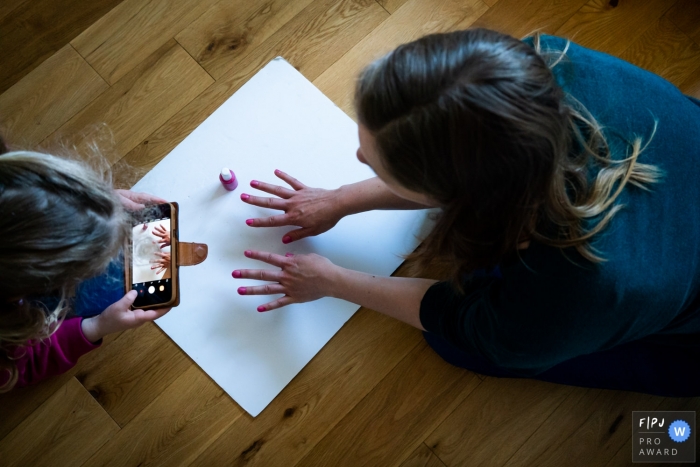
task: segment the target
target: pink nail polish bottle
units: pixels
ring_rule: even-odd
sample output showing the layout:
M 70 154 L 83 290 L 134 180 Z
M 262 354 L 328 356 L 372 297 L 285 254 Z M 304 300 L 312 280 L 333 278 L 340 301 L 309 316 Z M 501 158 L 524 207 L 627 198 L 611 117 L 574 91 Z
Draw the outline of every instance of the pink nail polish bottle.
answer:
M 238 187 L 238 182 L 234 174 L 231 170 L 227 168 L 223 168 L 219 177 L 222 184 L 224 188 L 228 191 L 233 191 Z

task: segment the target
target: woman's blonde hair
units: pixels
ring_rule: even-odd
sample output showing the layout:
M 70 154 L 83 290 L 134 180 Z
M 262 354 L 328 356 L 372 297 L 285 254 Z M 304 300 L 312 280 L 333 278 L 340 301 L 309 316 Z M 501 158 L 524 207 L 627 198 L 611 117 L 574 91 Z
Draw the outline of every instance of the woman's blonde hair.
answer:
M 46 338 L 57 329 L 66 312 L 66 300 L 73 292 L 77 283 L 101 273 L 118 253 L 128 232 L 127 216 L 111 186 L 103 177 L 82 163 L 35 152 L 15 151 L 0 155 L 0 370 L 9 373 L 9 380 L 0 388 L 0 392 L 8 391 L 16 384 L 17 370 L 11 356 L 16 354 L 17 348 Z M 51 295 L 59 298 L 58 305 L 49 309 L 39 299 Z M 5 145 L 0 144 L 0 154 Z
M 395 180 L 406 188 L 435 200 L 443 207 L 432 232 L 409 258 L 422 271 L 437 259 L 447 264 L 452 282 L 459 289 L 462 278 L 477 269 L 495 267 L 523 241 L 533 240 L 560 248 L 573 247 L 586 260 L 596 263 L 605 260 L 591 245 L 591 238 L 605 228 L 622 206 L 614 203 L 628 183 L 644 189 L 662 175 L 656 167 L 637 162 L 643 148 L 639 138 L 631 143 L 629 153 L 621 160 L 614 160 L 600 125 L 580 103 L 563 92 L 550 69 L 565 57 L 565 50 L 541 51 L 539 36 L 534 37 L 534 47 L 509 36 L 481 28 L 442 34 L 430 35 L 402 46 L 365 68 L 357 83 L 355 101 L 359 120 L 374 136 L 382 164 Z M 600 170 L 592 182 L 588 178 L 591 160 Z

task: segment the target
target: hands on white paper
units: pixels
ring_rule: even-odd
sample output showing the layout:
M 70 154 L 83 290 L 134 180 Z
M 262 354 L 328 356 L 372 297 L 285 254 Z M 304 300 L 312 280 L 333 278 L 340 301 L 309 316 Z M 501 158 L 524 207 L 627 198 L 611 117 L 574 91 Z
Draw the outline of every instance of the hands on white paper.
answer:
M 281 240 L 286 244 L 306 237 L 318 235 L 331 229 L 345 215 L 340 204 L 339 190 L 328 190 L 309 187 L 287 174 L 279 170 L 275 170 L 275 175 L 289 185 L 292 189 L 287 188 L 254 180 L 250 184 L 253 188 L 278 197 L 261 197 L 242 194 L 240 199 L 250 205 L 284 211 L 284 214 L 276 215 L 264 218 L 247 219 L 247 225 L 256 227 L 297 226 L 301 228 L 287 232 Z
M 295 255 L 288 253 L 284 256 L 267 252 L 249 250 L 244 253 L 247 257 L 259 260 L 280 269 L 243 269 L 233 271 L 232 276 L 237 279 L 242 278 L 275 282 L 271 284 L 239 288 L 238 293 L 242 295 L 261 295 L 284 294 L 281 298 L 260 306 L 256 309 L 260 312 L 276 309 L 294 303 L 302 303 L 316 300 L 329 295 L 334 282 L 333 275 L 336 269 L 335 265 L 326 258 L 315 254 Z

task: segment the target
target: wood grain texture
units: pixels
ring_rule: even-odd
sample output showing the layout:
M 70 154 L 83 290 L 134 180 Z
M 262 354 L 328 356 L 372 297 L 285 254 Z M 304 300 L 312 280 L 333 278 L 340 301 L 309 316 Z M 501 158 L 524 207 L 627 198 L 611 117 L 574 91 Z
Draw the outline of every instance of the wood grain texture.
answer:
M 107 89 L 107 85 L 70 45 L 67 45 L 0 96 L 0 132 L 9 143 L 19 148 L 29 149 L 44 139 Z
M 472 23 L 488 9 L 481 0 L 409 0 L 400 9 L 371 32 L 347 53 L 325 71 L 314 81 L 315 85 L 339 107 L 349 115 L 354 117 L 353 100 L 354 86 L 358 75 L 365 66 L 403 43 L 411 41 L 427 34 L 465 28 Z
M 494 6 L 499 0 L 483 0 L 485 4 L 486 4 L 490 7 Z
M 700 100 L 700 66 L 694 72 L 690 73 L 690 76 L 683 82 L 679 86 L 679 88 L 684 94 L 695 97 L 695 98 Z
M 534 464 L 541 466 L 584 465 L 605 465 L 613 458 L 629 437 L 632 410 L 645 410 L 641 407 L 657 407 L 663 398 L 642 394 L 617 391 L 589 390 L 576 388 L 552 414 L 532 435 L 525 446 L 521 447 L 508 461 L 507 466 L 530 466 Z M 576 424 L 566 423 L 573 418 L 580 421 Z
M 401 467 L 446 467 L 444 463 L 422 442 L 417 449 L 399 466 Z
M 15 389 L 8 393 L 0 394 L 0 440 L 13 430 L 25 419 L 36 410 L 65 385 L 80 369 L 84 365 L 89 365 L 91 361 L 100 357 L 101 353 L 106 349 L 121 335 L 116 333 L 104 338 L 101 346 L 80 358 L 76 366 L 63 374 L 46 380 L 36 385 Z
M 268 62 L 277 56 L 282 56 L 286 59 L 310 80 L 314 79 L 389 16 L 378 4 L 369 0 L 323 0 L 312 3 L 252 52 L 245 61 L 236 61 L 229 72 L 156 131 L 149 135 L 122 160 L 115 166 L 120 186 L 131 186 L 148 170 L 154 166 L 228 98 Z
M 383 7 L 388 13 L 392 14 L 396 12 L 401 6 L 405 4 L 408 0 L 377 0 L 377 3 Z
M 367 466 L 399 464 L 409 456 L 417 444 L 426 438 L 482 381 L 475 374 L 452 366 L 443 361 L 426 343 L 422 341 L 327 435 L 298 465 L 305 466 L 329 465 L 336 466 Z
M 543 2 L 539 1 L 505 0 L 500 0 L 474 23 L 473 27 L 481 27 L 495 30 L 520 38 L 538 31 L 552 34 L 585 4 L 587 0 L 558 0 Z
M 700 1 L 696 0 L 678 0 L 676 4 L 670 9 L 667 15 L 670 20 L 682 31 L 700 46 Z
M 425 443 L 447 466 L 465 465 L 478 466 L 504 465 L 509 459 L 547 419 L 575 388 L 529 380 L 490 378 L 486 378 L 482 384 L 460 404 L 458 408 L 436 429 L 426 437 Z
M 206 374 L 193 365 L 178 377 L 169 390 L 163 393 L 141 412 L 126 426 L 110 439 L 108 443 L 86 462 L 84 466 L 189 465 L 202 452 L 232 423 L 244 413 Z
M 0 69 L 0 94 L 67 44 L 87 27 L 123 0 L 97 0 L 86 2 L 79 0 L 3 0 L 0 4 L 0 61 L 3 65 Z
M 115 422 L 107 415 L 88 393 L 74 378 L 70 378 L 62 387 L 6 437 L 0 441 L 0 458 L 4 467 L 19 466 L 35 466 L 80 465 L 114 435 L 119 429 Z
M 0 21 L 1 21 L 20 7 L 26 4 L 30 0 L 5 0 L 0 3 Z
M 662 15 L 673 6 L 677 0 L 648 0 L 641 2 L 621 1 L 617 7 L 610 6 L 608 0 L 590 0 L 555 32 L 558 35 L 566 37 L 580 45 L 593 48 L 618 56 L 622 53 L 649 28 L 653 26 Z
M 119 426 L 123 427 L 165 390 L 184 372 L 194 364 L 155 324 L 147 323 L 139 328 L 123 334 L 108 348 L 82 366 L 76 374 L 76 378 L 90 393 Z
M 241 417 L 215 442 L 209 450 L 196 460 L 195 465 L 220 465 L 225 458 L 229 466 L 293 466 L 303 457 L 411 351 L 422 339 L 418 331 L 406 325 L 371 311 L 361 308 L 321 351 L 270 404 L 256 419 L 247 416 Z
M 147 136 L 180 110 L 205 89 L 212 84 L 213 79 L 172 39 L 92 102 L 83 110 L 52 134 L 47 141 L 42 142 L 42 146 L 49 148 L 60 146 L 75 147 L 77 152 L 82 153 L 84 145 L 92 139 L 95 126 L 103 123 L 112 132 L 115 144 L 105 155 L 110 162 L 114 162 L 143 141 Z
M 677 85 L 681 84 L 693 74 L 698 65 L 698 57 L 700 57 L 700 46 L 690 39 L 665 15 L 660 19 L 631 45 L 620 57 L 640 67 L 659 75 Z
M 261 44 L 308 5 L 312 0 L 303 0 L 291 2 L 284 0 L 237 0 L 219 2 L 181 32 L 174 38 L 217 80 L 236 63 L 235 58 L 242 59 L 251 51 Z
M 70 42 L 76 49 L 110 85 L 115 83 L 175 36 L 180 31 L 216 3 L 217 0 L 199 0 L 195 2 L 188 0 L 125 0 Z

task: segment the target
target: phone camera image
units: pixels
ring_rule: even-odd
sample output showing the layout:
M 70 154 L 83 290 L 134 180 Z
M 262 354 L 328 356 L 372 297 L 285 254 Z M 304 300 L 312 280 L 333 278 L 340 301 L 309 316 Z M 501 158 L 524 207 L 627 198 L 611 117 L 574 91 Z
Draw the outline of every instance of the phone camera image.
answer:
M 132 288 L 138 292 L 137 298 L 133 305 L 140 307 L 168 303 L 172 297 L 172 284 L 173 270 L 171 244 L 172 239 L 170 205 L 158 205 L 150 211 L 151 217 L 146 219 L 141 219 L 132 226 L 131 252 L 131 276 Z

